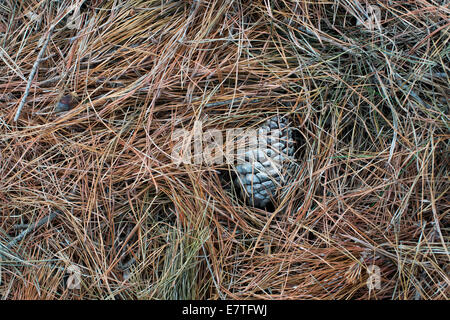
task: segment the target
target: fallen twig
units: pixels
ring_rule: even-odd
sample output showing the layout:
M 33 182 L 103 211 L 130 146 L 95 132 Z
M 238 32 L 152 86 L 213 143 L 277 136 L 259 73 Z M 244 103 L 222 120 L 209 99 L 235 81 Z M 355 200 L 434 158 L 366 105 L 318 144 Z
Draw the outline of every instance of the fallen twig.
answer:
M 22 109 L 24 105 L 30 89 L 32 81 L 36 72 L 40 62 L 42 61 L 42 57 L 45 50 L 47 46 L 53 32 L 54 26 L 53 24 L 49 29 L 48 34 L 46 40 L 43 44 L 36 60 L 31 71 L 24 94 L 21 101 L 14 118 L 14 120 L 16 123 L 20 115 Z
M 53 220 L 59 213 L 55 212 L 51 212 L 49 215 L 41 219 L 37 222 L 29 226 L 5 246 L 9 249 L 13 247 L 14 246 L 31 232 L 38 228 L 44 224 Z

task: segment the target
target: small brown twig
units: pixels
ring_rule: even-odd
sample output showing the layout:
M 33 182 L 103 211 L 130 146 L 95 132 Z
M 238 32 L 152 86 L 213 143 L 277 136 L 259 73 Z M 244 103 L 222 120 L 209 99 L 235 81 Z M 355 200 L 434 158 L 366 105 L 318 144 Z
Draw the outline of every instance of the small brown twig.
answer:
M 42 57 L 50 39 L 55 25 L 52 25 L 49 30 L 48 33 L 46 40 L 43 44 L 36 60 L 31 71 L 24 94 L 18 108 L 14 118 L 14 120 L 16 123 L 20 115 L 22 109 L 24 105 L 30 89 L 32 82 L 33 79 L 38 68 L 39 64 L 42 60 Z
M 41 219 L 37 222 L 28 226 L 28 227 L 6 245 L 6 248 L 11 248 L 14 246 L 31 232 L 38 228 L 44 224 L 53 220 L 59 213 L 57 212 L 51 212 L 49 215 Z

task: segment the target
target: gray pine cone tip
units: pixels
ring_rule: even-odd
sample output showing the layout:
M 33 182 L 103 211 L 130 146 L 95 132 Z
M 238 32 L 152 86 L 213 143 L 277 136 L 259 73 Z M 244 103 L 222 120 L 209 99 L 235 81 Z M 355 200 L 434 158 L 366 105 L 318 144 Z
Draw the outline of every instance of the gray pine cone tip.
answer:
M 248 200 L 249 204 L 258 208 L 264 208 L 270 203 L 272 198 L 275 199 L 276 195 L 289 179 L 290 167 L 294 159 L 294 142 L 292 136 L 292 129 L 287 117 L 275 116 L 268 120 L 257 129 L 257 145 L 249 146 L 245 151 L 245 155 L 244 159 L 239 159 L 236 168 L 237 175 L 235 183 L 240 187 L 243 198 Z

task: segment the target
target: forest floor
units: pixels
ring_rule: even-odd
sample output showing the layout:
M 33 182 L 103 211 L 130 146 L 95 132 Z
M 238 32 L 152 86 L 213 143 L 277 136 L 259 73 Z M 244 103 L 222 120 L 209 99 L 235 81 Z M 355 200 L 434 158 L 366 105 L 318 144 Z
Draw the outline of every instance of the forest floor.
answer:
M 450 11 L 448 1 L 424 1 L 185 0 L 86 1 L 82 0 L 7 0 L 0 2 L 0 298 L 11 299 L 449 299 L 450 185 L 449 181 Z M 203 131 L 251 128 L 276 115 L 286 116 L 298 136 L 296 176 L 270 210 L 252 208 L 240 198 L 226 173 L 233 174 L 233 167 L 225 163 L 176 163 L 172 155 L 176 142 L 173 134 L 180 128 L 192 132 L 195 122 L 201 121 Z

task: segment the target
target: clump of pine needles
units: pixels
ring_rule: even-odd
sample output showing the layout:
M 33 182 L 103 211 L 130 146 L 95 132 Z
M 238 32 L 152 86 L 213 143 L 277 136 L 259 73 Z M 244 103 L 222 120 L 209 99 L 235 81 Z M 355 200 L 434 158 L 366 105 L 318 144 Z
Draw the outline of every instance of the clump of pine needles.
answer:
M 0 6 L 0 298 L 7 299 L 449 299 L 449 103 L 450 9 L 447 1 L 280 1 L 176 0 L 18 1 L 4 0 Z M 203 130 L 214 129 L 247 128 L 276 114 L 288 116 L 299 135 L 297 175 L 285 193 L 274 201 L 273 212 L 248 207 L 237 195 L 227 176 L 233 171 L 225 164 L 176 164 L 171 156 L 175 143 L 172 134 L 180 127 L 191 131 L 195 121 L 203 121 Z M 68 111 L 60 112 L 55 106 L 64 95 L 75 97 Z M 369 5 L 379 7 L 379 19 L 370 15 Z M 66 284 L 78 274 L 81 281 L 73 288 Z M 372 282 L 374 275 L 380 275 L 380 282 Z

